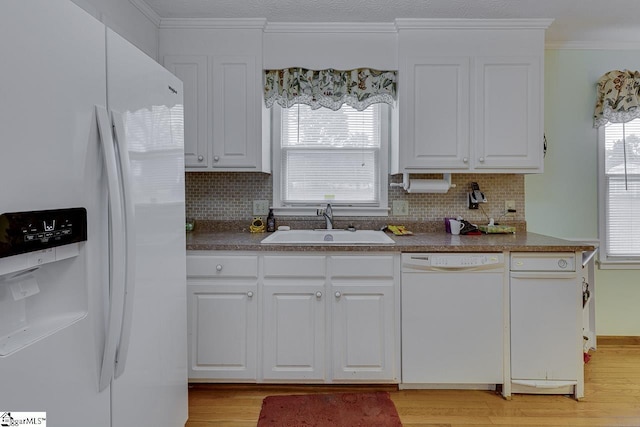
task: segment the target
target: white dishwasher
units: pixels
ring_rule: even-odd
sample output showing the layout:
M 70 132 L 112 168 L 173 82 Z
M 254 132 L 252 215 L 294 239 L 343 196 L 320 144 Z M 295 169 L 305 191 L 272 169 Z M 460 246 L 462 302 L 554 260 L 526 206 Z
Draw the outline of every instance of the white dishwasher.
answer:
M 511 389 L 513 393 L 533 393 L 574 394 L 576 398 L 582 398 L 584 393 L 582 343 L 582 289 L 577 270 L 578 264 L 576 254 L 572 252 L 562 253 L 512 253 L 510 271 L 511 379 Z
M 505 304 L 508 286 L 508 280 L 503 253 L 403 253 L 402 258 L 401 306 L 402 344 L 402 380 L 399 388 L 465 388 L 494 389 L 497 384 L 503 384 L 504 375 L 503 371 L 505 322 L 508 314 Z

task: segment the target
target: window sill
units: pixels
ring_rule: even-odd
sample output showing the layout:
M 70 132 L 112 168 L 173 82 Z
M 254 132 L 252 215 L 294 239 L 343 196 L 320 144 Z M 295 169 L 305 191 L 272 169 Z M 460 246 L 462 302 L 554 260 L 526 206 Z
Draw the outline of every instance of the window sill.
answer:
M 360 207 L 338 206 L 332 205 L 333 217 L 388 217 L 390 209 L 387 207 L 383 208 L 377 207 Z M 317 217 L 317 209 L 324 209 L 326 205 L 314 206 L 304 207 L 300 206 L 294 207 L 275 207 L 273 208 L 275 216 L 302 216 Z
M 627 260 L 623 261 L 617 260 L 598 260 L 598 266 L 600 270 L 640 270 L 640 259 L 635 260 Z

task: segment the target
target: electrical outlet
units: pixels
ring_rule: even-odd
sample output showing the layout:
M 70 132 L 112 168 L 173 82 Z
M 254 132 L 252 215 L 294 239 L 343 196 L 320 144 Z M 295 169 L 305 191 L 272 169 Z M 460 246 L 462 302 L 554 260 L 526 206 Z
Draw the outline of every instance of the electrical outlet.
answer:
M 515 210 L 516 209 L 515 202 L 514 200 L 506 200 L 505 203 L 505 211 L 511 210 Z
M 269 202 L 266 200 L 254 200 L 253 203 L 253 215 L 268 215 L 269 209 Z
M 408 208 L 409 210 L 409 205 L 408 201 L 397 200 L 392 202 L 392 215 L 395 216 L 407 216 L 409 215 Z

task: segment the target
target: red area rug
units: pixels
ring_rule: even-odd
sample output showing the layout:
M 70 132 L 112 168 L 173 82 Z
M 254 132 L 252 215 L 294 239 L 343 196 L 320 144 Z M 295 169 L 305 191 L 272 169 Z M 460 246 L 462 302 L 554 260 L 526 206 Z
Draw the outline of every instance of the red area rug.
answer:
M 350 393 L 295 395 L 269 396 L 264 399 L 257 427 L 277 426 L 282 427 L 327 427 L 331 426 L 358 427 L 402 427 L 397 411 L 387 391 L 373 393 Z

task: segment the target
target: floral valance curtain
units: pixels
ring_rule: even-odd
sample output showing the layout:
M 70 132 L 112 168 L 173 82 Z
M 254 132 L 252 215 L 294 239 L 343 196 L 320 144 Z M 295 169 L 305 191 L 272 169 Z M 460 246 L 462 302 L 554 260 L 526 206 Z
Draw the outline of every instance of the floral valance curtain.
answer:
M 594 127 L 601 127 L 609 122 L 614 123 L 625 123 L 640 117 L 640 72 L 626 70 L 622 71 L 614 70 L 603 75 L 599 80 L 597 86 L 598 94 L 594 116 Z
M 340 109 L 342 105 L 346 104 L 360 111 L 375 103 L 382 103 L 393 104 L 397 97 L 396 90 L 396 71 L 381 71 L 365 68 L 344 71 L 331 69 L 321 70 L 312 70 L 301 68 L 289 68 L 280 70 L 265 70 L 264 91 L 265 103 L 267 107 L 272 107 L 275 102 L 282 107 L 287 108 L 299 103 L 308 105 L 313 109 L 324 107 L 334 110 Z

